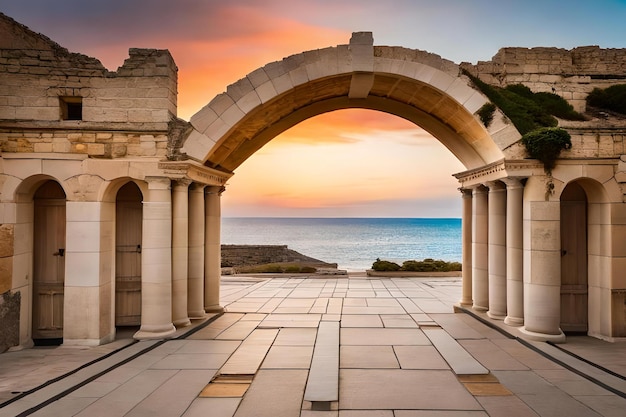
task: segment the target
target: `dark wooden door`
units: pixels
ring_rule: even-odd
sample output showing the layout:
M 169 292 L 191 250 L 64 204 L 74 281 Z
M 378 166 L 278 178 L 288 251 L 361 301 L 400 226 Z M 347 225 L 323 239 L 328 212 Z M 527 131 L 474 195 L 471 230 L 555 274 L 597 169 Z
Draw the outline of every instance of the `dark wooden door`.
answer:
M 116 203 L 116 261 L 115 322 L 116 326 L 133 326 L 140 325 L 141 315 L 141 253 L 142 231 L 142 198 L 140 190 L 134 183 L 129 183 L 119 190 Z
M 32 336 L 33 340 L 44 339 L 63 339 L 63 319 L 65 256 L 66 203 L 64 192 L 56 182 L 49 181 L 41 186 L 35 194 L 34 205 L 34 219 L 33 276 L 33 301 Z
M 584 190 L 575 184 L 569 184 L 563 194 L 561 204 L 561 322 L 561 329 L 565 332 L 586 332 L 588 328 L 588 283 L 587 275 L 588 271 L 587 240 L 587 203 Z

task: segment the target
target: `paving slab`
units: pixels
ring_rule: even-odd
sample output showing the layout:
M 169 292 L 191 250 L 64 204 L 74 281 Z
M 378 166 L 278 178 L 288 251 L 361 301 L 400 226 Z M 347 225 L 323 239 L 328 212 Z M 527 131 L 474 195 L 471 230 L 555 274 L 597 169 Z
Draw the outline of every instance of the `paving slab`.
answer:
M 256 329 L 250 335 L 230 357 L 220 370 L 220 374 L 255 374 L 262 362 L 276 337 L 278 333 L 278 329 Z
M 424 332 L 428 338 L 457 375 L 482 374 L 486 374 L 490 371 L 484 367 L 474 358 L 453 338 L 443 329 L 433 328 L 425 328 Z
M 292 417 L 300 415 L 301 408 L 307 376 L 307 370 L 265 370 L 261 369 L 257 374 L 253 382 L 234 415 L 236 417 Z
M 398 368 L 400 367 L 392 346 L 340 346 L 340 366 L 342 369 L 349 368 L 361 369 L 376 368 Z
M 394 351 L 402 369 L 450 369 L 448 365 L 436 349 L 432 346 L 393 346 Z
M 340 328 L 338 322 L 321 322 L 319 328 L 309 372 L 304 399 L 313 402 L 322 402 L 326 403 L 338 400 L 339 382 L 339 350 Z
M 459 344 L 484 366 L 492 370 L 524 370 L 529 369 L 525 365 L 518 361 L 498 346 L 489 340 L 485 339 L 480 340 L 458 340 Z
M 431 343 L 420 329 L 399 329 L 377 328 L 341 328 L 341 345 L 363 345 L 367 346 L 384 345 L 430 345 Z
M 261 366 L 261 369 L 306 369 L 308 370 L 311 365 L 311 360 L 313 353 L 313 346 L 278 346 L 274 345 L 270 349 Z
M 381 319 L 379 315 L 363 314 L 343 314 L 341 318 L 341 327 L 384 327 Z
M 214 417 L 232 417 L 237 409 L 241 401 L 241 398 L 196 398 L 191 404 L 182 416 L 185 417 L 205 417 L 209 416 Z
M 339 404 L 340 410 L 349 409 L 383 409 L 464 410 L 483 410 L 478 403 L 458 381 L 452 372 L 445 370 L 397 370 L 375 369 L 371 370 L 357 369 L 341 369 L 340 374 L 340 395 Z
M 317 334 L 317 328 L 281 328 L 274 342 L 273 346 L 314 346 Z

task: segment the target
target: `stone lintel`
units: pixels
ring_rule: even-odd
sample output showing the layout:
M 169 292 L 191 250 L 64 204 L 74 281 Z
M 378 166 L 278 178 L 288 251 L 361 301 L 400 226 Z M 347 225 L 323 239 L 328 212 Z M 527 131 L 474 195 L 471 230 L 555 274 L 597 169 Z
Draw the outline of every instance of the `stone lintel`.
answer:
M 163 169 L 164 173 L 174 179 L 180 179 L 185 178 L 195 182 L 207 185 L 224 186 L 229 178 L 234 174 L 228 173 L 211 168 L 194 164 L 191 162 L 173 162 L 163 161 L 159 163 L 159 169 Z

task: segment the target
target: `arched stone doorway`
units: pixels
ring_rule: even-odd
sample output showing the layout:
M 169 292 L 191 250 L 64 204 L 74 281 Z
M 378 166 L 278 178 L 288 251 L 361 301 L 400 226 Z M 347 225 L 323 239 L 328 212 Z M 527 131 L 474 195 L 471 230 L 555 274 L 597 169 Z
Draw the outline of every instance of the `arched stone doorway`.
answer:
M 33 242 L 33 286 L 32 337 L 35 344 L 61 344 L 63 340 L 65 265 L 66 231 L 66 194 L 56 181 L 48 180 L 41 185 L 35 192 L 33 197 L 34 203 L 33 225 L 34 231 Z
M 141 322 L 141 262 L 142 240 L 142 192 L 134 182 L 128 182 L 118 190 L 116 198 L 115 257 L 115 326 L 139 326 Z
M 588 239 L 587 196 L 584 189 L 578 183 L 574 182 L 567 185 L 561 195 L 560 204 L 561 262 L 561 288 L 560 309 L 561 313 L 560 326 L 565 333 L 586 333 L 588 329 Z

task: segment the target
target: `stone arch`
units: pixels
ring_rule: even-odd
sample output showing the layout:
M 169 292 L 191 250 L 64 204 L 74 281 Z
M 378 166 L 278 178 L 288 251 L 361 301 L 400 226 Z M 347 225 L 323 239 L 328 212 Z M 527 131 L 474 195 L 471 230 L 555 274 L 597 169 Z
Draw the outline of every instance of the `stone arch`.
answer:
M 475 114 L 488 100 L 462 73 L 459 66 L 436 55 L 421 51 L 395 47 L 373 46 L 372 34 L 367 32 L 353 34 L 350 44 L 302 53 L 262 67 L 230 86 L 190 119 L 193 128 L 179 151 L 213 168 L 231 172 L 264 145 L 279 134 L 300 122 L 314 116 L 339 109 L 358 108 L 377 110 L 404 118 L 424 128 L 439 140 L 469 169 L 478 168 L 504 159 L 503 150 L 519 139 L 520 135 L 501 113 L 487 129 Z

